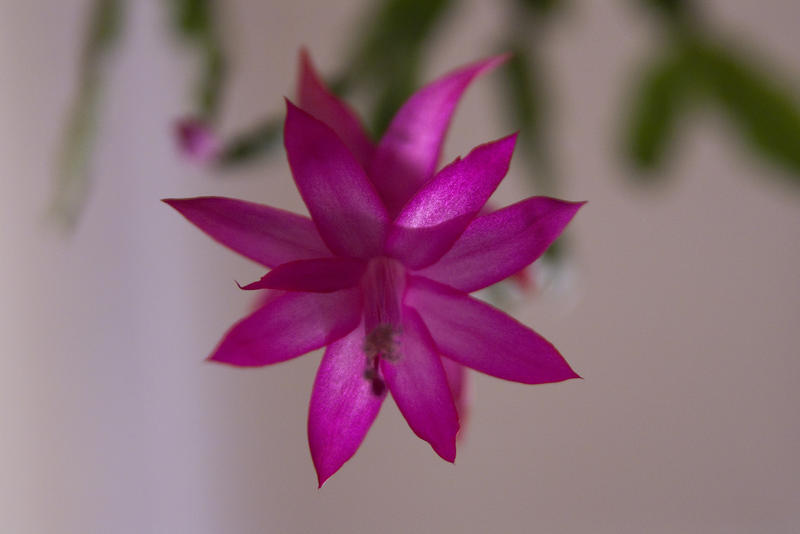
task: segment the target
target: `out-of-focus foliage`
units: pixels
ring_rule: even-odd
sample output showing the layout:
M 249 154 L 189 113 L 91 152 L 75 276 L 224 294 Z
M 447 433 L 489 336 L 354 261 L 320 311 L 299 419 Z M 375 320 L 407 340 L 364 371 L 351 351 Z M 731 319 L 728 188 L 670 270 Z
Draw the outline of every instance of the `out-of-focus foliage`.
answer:
M 702 71 L 709 94 L 721 105 L 751 147 L 790 172 L 787 176 L 800 184 L 800 109 L 795 99 L 768 75 L 741 55 L 736 55 L 732 50 L 713 45 L 700 48 L 698 54 L 702 61 Z
M 664 56 L 651 63 L 643 74 L 635 91 L 630 117 L 630 123 L 627 129 L 628 134 L 625 145 L 628 151 L 628 156 L 640 170 L 649 171 L 661 166 L 674 141 L 676 126 L 681 116 L 685 113 L 690 95 L 691 66 L 687 59 L 683 49 L 670 49 Z
M 682 21 L 693 19 L 691 0 L 642 0 L 646 5 L 659 11 L 669 20 L 673 22 Z
M 269 152 L 273 147 L 277 145 L 281 138 L 283 122 L 277 117 L 270 117 L 248 130 L 236 136 L 227 143 L 218 157 L 218 163 L 223 166 L 234 166 L 242 162 L 246 162 L 258 156 Z
M 425 46 L 435 31 L 437 24 L 454 4 L 456 0 L 386 0 L 375 5 L 357 27 L 365 30 L 356 37 L 343 71 L 331 77 L 328 85 L 340 96 L 366 87 L 373 100 L 369 125 L 375 137 L 379 137 L 385 130 L 394 114 L 419 83 L 419 76 Z M 224 167 L 239 165 L 267 154 L 276 146 L 281 134 L 281 121 L 279 117 L 267 117 L 251 128 L 236 136 L 226 144 L 217 162 Z
M 553 16 L 565 3 L 561 0 L 515 0 L 511 10 L 510 30 L 501 45 L 501 49 L 512 54 L 502 71 L 508 97 L 503 99 L 507 117 L 513 128 L 520 131 L 521 151 L 531 167 L 530 175 L 538 193 L 554 193 L 555 185 L 554 170 L 548 143 L 549 121 L 553 103 L 547 83 L 548 76 L 543 60 L 540 56 L 540 44 L 553 20 Z
M 71 228 L 75 224 L 84 206 L 89 190 L 89 166 L 92 146 L 96 136 L 98 111 L 103 90 L 103 71 L 109 53 L 118 40 L 124 21 L 124 2 L 120 0 L 95 0 L 90 16 L 87 34 L 80 61 L 79 86 L 66 123 L 57 169 L 55 191 L 50 210 L 51 215 L 59 221 L 64 228 Z
M 344 74 L 337 80 L 336 87 L 339 91 L 366 84 L 373 88 L 376 98 L 372 114 L 371 126 L 374 134 L 379 137 L 387 127 L 394 114 L 419 83 L 419 73 L 425 45 L 436 28 L 437 24 L 454 4 L 454 0 L 387 0 L 378 6 L 375 13 L 370 13 L 360 26 L 367 30 L 358 40 L 349 60 Z
M 548 15 L 557 9 L 562 7 L 565 2 L 562 0 L 517 0 L 517 3 L 521 5 L 524 8 L 534 12 L 540 15 Z
M 627 102 L 623 139 L 624 154 L 638 172 L 632 175 L 643 182 L 668 176 L 664 171 L 679 140 L 684 120 L 700 107 L 721 109 L 748 148 L 781 166 L 793 183 L 800 183 L 800 108 L 792 92 L 776 80 L 780 78 L 717 37 L 708 21 L 701 17 L 700 3 L 692 0 L 635 0 L 655 14 L 655 20 L 665 38 L 663 47 L 644 65 Z M 421 81 L 420 75 L 430 42 L 440 24 L 463 3 L 458 0 L 383 0 L 370 4 L 364 18 L 354 25 L 353 47 L 344 55 L 343 69 L 327 81 L 336 94 L 357 93 L 369 98 L 368 124 L 376 138 L 382 134 L 395 112 Z M 510 15 L 497 31 L 500 48 L 513 54 L 501 71 L 507 94 L 502 100 L 511 127 L 520 131 L 519 150 L 529 167 L 528 174 L 538 194 L 558 194 L 557 170 L 549 144 L 551 128 L 550 117 L 556 108 L 541 46 L 567 2 L 563 0 L 504 0 L 496 3 Z M 95 0 L 82 57 L 79 89 L 66 127 L 53 212 L 69 225 L 75 223 L 88 191 L 88 168 L 102 87 L 103 65 L 121 30 L 126 0 Z M 200 73 L 194 89 L 192 120 L 200 121 L 213 132 L 226 80 L 227 64 L 220 19 L 226 3 L 213 0 L 164 0 L 170 30 L 187 46 L 193 48 L 200 60 Z M 215 161 L 222 169 L 251 162 L 271 151 L 281 138 L 281 118 L 271 115 L 225 142 Z
M 454 4 L 455 0 L 387 0 L 375 5 L 357 27 L 365 29 L 355 40 L 344 70 L 329 80 L 329 85 L 335 93 L 342 95 L 366 87 L 373 98 L 369 124 L 374 135 L 378 137 L 384 132 L 394 114 L 419 83 L 419 73 L 424 55 L 424 48 L 435 30 L 437 24 Z M 239 165 L 266 154 L 276 146 L 281 134 L 279 117 L 267 117 L 255 126 L 232 139 L 225 147 L 218 161 L 223 166 Z
M 518 140 L 519 151 L 528 165 L 527 174 L 537 193 L 555 195 L 557 191 L 557 181 L 551 156 L 550 137 L 550 116 L 554 105 L 550 89 L 547 84 L 548 76 L 543 60 L 540 56 L 541 43 L 556 14 L 564 5 L 563 0 L 516 0 L 511 10 L 512 16 L 511 29 L 500 47 L 512 55 L 502 70 L 503 79 L 507 94 L 502 100 L 506 109 L 507 118 L 513 128 L 520 132 Z M 563 236 L 547 250 L 545 258 L 551 261 L 559 258 L 564 249 Z
M 195 92 L 196 112 L 202 119 L 212 119 L 218 109 L 226 72 L 226 63 L 219 26 L 220 18 L 215 0 L 168 0 L 171 8 L 173 31 L 184 38 L 188 45 L 195 47 L 202 58 L 202 74 L 199 78 Z
M 516 47 L 509 50 L 512 54 L 503 71 L 510 97 L 507 101 L 507 112 L 509 119 L 520 132 L 520 140 L 526 149 L 525 157 L 529 158 L 538 172 L 541 188 L 545 191 L 552 187 L 549 177 L 552 171 L 545 140 L 549 98 L 539 66 L 524 47 Z
M 699 17 L 697 6 L 688 0 L 642 0 L 646 4 L 656 9 L 667 28 L 668 41 L 659 57 L 646 66 L 637 84 L 625 132 L 625 150 L 630 160 L 640 172 L 633 177 L 650 182 L 657 176 L 667 176 L 652 171 L 662 170 L 670 150 L 679 134 L 678 123 L 690 108 L 715 106 L 731 119 L 731 123 L 752 150 L 788 171 L 783 175 L 795 183 L 800 183 L 800 106 L 789 90 L 782 87 L 775 77 L 732 46 L 725 44 L 713 34 Z

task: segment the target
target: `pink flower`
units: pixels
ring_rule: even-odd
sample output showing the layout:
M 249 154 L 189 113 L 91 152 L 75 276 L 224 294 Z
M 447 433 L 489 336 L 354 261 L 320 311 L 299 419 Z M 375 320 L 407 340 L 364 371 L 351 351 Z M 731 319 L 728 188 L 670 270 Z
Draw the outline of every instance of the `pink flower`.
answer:
M 578 376 L 549 342 L 501 311 L 467 295 L 520 271 L 543 253 L 582 205 L 538 196 L 484 215 L 478 214 L 507 171 L 516 140 L 516 134 L 479 146 L 434 174 L 442 142 L 457 101 L 471 80 L 505 59 L 494 58 L 462 68 L 422 88 L 401 108 L 377 146 L 372 144 L 353 113 L 321 85 L 304 54 L 299 108 L 287 101 L 284 140 L 291 171 L 312 218 L 240 200 L 212 197 L 165 200 L 215 240 L 273 270 L 243 289 L 271 289 L 283 292 L 231 328 L 209 359 L 238 366 L 261 366 L 284 361 L 327 345 L 315 382 L 310 405 L 308 428 L 310 447 L 320 486 L 356 452 L 378 412 L 388 389 L 413 431 L 447 461 L 454 462 L 459 419 L 456 407 L 463 381 L 463 365 L 500 378 L 531 384 L 564 381 Z
M 204 122 L 200 120 L 191 118 L 185 118 L 176 122 L 175 127 L 175 133 L 179 151 L 188 158 L 199 163 L 205 163 L 215 158 L 219 152 L 221 144 L 209 126 Z

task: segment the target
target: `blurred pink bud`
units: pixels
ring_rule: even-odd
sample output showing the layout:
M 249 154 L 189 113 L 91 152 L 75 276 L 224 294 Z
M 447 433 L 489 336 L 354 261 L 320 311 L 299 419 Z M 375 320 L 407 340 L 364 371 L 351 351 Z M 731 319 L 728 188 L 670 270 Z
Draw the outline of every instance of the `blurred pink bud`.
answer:
M 220 150 L 221 145 L 215 134 L 207 124 L 201 120 L 192 118 L 185 118 L 177 121 L 175 125 L 175 134 L 180 152 L 188 158 L 199 163 L 205 163 L 211 161 L 216 157 Z

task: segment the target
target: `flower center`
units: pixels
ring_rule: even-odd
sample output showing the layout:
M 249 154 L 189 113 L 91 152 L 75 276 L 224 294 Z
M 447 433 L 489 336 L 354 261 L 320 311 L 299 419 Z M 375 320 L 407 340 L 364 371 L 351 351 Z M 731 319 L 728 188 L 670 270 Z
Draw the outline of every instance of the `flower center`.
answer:
M 405 285 L 405 268 L 396 260 L 384 257 L 377 257 L 370 260 L 363 276 L 361 284 L 364 297 L 364 318 L 366 334 L 363 347 L 366 358 L 364 377 L 372 383 L 373 394 L 380 395 L 385 391 L 385 385 L 380 375 L 379 362 L 381 358 L 391 361 L 399 360 L 398 346 L 401 333 L 401 303 Z

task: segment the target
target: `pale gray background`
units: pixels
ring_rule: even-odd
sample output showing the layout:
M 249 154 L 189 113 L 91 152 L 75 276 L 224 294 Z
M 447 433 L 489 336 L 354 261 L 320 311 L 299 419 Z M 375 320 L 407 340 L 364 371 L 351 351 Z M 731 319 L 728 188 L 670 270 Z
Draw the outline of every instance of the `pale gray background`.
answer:
M 410 532 L 673 533 L 796 533 L 800 519 L 799 338 L 800 194 L 766 178 L 777 171 L 745 152 L 719 116 L 706 114 L 689 126 L 671 184 L 654 190 L 630 188 L 615 148 L 628 75 L 656 43 L 648 17 L 627 2 L 581 1 L 554 28 L 545 52 L 559 98 L 554 145 L 568 200 L 590 200 L 571 226 L 575 260 L 564 284 L 514 312 L 555 343 L 585 380 L 535 388 L 477 376 L 473 417 L 455 466 L 442 461 L 409 430 L 389 401 L 357 456 L 318 492 L 304 434 L 307 403 L 319 353 L 271 368 L 242 371 L 202 362 L 225 329 L 251 305 L 233 282 L 263 275 L 258 268 L 212 242 L 157 200 L 167 196 L 226 195 L 302 210 L 283 155 L 222 178 L 191 166 L 176 156 L 167 124 L 185 110 L 193 61 L 165 37 L 160 1 L 136 0 L 119 58 L 111 68 L 103 124 L 92 171 L 96 183 L 78 232 L 66 240 L 43 222 L 62 121 L 73 91 L 87 0 L 4 2 L 0 11 L 0 225 L 0 531 L 12 533 L 406 533 Z M 281 96 L 293 93 L 297 49 L 307 44 L 323 72 L 336 69 L 364 0 L 340 1 L 227 1 L 235 63 L 223 127 L 229 133 L 282 106 Z M 782 66 L 796 89 L 800 66 L 800 3 L 789 0 L 756 1 L 705 1 L 712 20 Z M 503 16 L 494 2 L 468 1 L 435 41 L 426 79 L 494 50 Z M 499 116 L 497 78 L 482 79 L 464 99 L 447 143 L 448 159 L 507 131 Z M 532 193 L 518 160 L 496 198 L 501 205 Z

